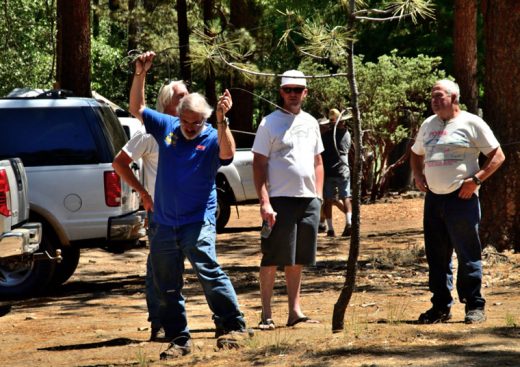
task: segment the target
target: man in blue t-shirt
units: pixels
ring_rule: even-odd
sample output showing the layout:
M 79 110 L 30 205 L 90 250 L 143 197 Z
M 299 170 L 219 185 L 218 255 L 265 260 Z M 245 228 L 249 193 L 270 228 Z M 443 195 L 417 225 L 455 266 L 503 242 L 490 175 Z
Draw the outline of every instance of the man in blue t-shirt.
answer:
M 183 285 L 184 257 L 189 260 L 202 286 L 216 326 L 217 347 L 239 347 L 241 340 L 249 336 L 238 302 L 235 291 L 228 277 L 217 262 L 215 247 L 216 231 L 215 227 L 216 191 L 215 179 L 219 166 L 231 163 L 235 150 L 235 143 L 224 114 L 232 107 L 231 95 L 227 89 L 218 102 L 216 111 L 217 129 L 213 128 L 207 121 L 213 111 L 201 94 L 193 93 L 183 98 L 177 108 L 179 118 L 157 112 L 145 106 L 144 89 L 146 72 L 150 69 L 155 53 L 150 51 L 138 56 L 130 96 L 129 111 L 144 123 L 147 132 L 155 138 L 159 147 L 159 155 L 154 202 L 154 221 L 150 227 L 152 239 L 150 249 L 154 282 L 160 301 L 160 316 L 166 335 L 171 341 L 167 350 L 160 355 L 161 359 L 169 359 L 191 353 L 191 344 L 182 289 Z

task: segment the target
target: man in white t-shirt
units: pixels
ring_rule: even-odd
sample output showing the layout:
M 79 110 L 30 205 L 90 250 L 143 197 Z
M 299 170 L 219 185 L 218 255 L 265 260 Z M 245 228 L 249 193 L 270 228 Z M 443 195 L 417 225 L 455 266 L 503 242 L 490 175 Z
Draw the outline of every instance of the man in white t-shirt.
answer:
M 277 110 L 264 118 L 259 125 L 252 150 L 254 154 L 253 168 L 255 185 L 260 202 L 260 212 L 265 227 L 261 238 L 262 256 L 260 271 L 260 285 L 262 308 L 262 314 L 259 328 L 266 330 L 275 328 L 271 310 L 271 302 L 277 266 L 284 267 L 288 295 L 289 313 L 286 326 L 292 326 L 304 322 L 316 322 L 303 314 L 300 304 L 300 286 L 303 265 L 315 265 L 316 241 L 322 200 L 323 180 L 323 165 L 320 153 L 323 149 L 318 122 L 309 114 L 301 110 L 302 103 L 307 94 L 306 80 L 302 72 L 291 70 L 284 73 L 281 82 L 280 92 L 283 102 L 283 108 Z
M 138 131 L 131 138 L 114 159 L 113 166 L 118 175 L 134 189 L 138 192 L 143 204 L 144 209 L 147 211 L 149 224 L 153 219 L 153 206 L 159 151 L 157 143 L 153 136 L 143 131 Z M 147 259 L 146 286 L 146 298 L 149 315 L 148 320 L 151 324 L 151 341 L 160 341 L 164 340 L 164 331 L 161 324 L 159 316 L 159 300 L 155 293 L 151 268 L 151 261 L 149 255 Z M 181 81 L 173 81 L 161 87 L 157 100 L 157 111 L 167 113 L 173 116 L 177 116 L 177 107 L 180 101 L 188 92 L 185 84 Z M 132 161 L 137 162 L 142 158 L 144 186 L 134 174 L 129 165 Z
M 440 80 L 433 85 L 431 104 L 434 115 L 425 120 L 421 126 L 412 149 L 411 162 L 416 186 L 422 191 L 426 192 L 424 210 L 424 233 L 426 254 L 429 267 L 429 288 L 433 295 L 431 299 L 432 307 L 420 315 L 418 322 L 425 324 L 444 322 L 451 318 L 450 309 L 454 302 L 451 293 L 453 286 L 452 259 L 454 249 L 458 255 L 457 291 L 460 301 L 465 304 L 465 324 L 485 322 L 485 300 L 481 293 L 482 274 L 481 247 L 478 230 L 480 219 L 480 208 L 478 193 L 480 185 L 498 169 L 505 159 L 502 149 L 488 125 L 478 116 L 460 110 L 459 101 L 460 90 L 457 84 L 449 80 Z M 488 158 L 480 169 L 478 160 L 480 152 Z

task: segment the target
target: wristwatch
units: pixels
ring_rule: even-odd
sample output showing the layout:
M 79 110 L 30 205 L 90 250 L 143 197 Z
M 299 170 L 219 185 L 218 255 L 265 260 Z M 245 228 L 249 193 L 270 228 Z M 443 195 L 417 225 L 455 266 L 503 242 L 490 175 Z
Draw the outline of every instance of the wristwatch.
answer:
M 476 175 L 473 175 L 471 178 L 476 185 L 479 186 L 483 183 L 482 182 Z
M 217 125 L 222 125 L 229 126 L 229 119 L 226 117 L 224 117 L 223 121 L 219 122 L 217 120 Z

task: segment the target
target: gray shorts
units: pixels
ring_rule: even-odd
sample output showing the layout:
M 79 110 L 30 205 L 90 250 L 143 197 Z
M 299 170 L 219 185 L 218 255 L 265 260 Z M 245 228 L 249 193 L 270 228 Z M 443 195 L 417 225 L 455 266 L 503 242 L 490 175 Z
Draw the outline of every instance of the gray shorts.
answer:
M 277 212 L 276 221 L 268 238 L 261 238 L 261 249 L 263 255 L 260 266 L 266 266 L 309 265 L 314 265 L 316 261 L 317 240 L 317 236 L 321 205 L 320 201 L 316 198 L 273 197 L 269 200 L 275 212 Z

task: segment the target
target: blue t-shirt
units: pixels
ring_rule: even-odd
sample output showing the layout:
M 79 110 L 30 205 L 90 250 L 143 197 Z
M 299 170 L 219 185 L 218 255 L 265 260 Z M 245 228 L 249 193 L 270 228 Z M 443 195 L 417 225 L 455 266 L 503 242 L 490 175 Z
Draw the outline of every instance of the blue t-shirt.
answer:
M 185 139 L 180 130 L 180 122 L 179 118 L 157 112 L 146 107 L 143 112 L 143 119 L 147 132 L 154 136 L 159 146 L 159 155 L 154 202 L 154 221 L 164 225 L 178 226 L 208 220 L 215 223 L 216 197 L 215 177 L 220 166 L 229 164 L 233 160 L 220 160 L 217 130 L 207 123 L 205 130 L 201 132 L 199 136 L 192 140 Z

